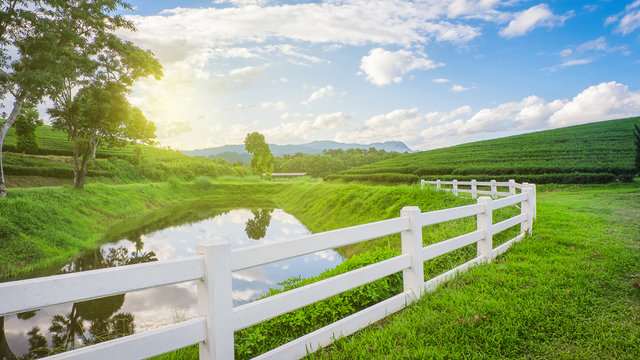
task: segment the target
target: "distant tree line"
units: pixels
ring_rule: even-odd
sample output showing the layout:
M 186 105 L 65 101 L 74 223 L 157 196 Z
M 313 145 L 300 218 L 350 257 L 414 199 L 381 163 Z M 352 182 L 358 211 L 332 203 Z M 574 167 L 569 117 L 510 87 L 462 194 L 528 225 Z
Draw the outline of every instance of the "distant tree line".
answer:
M 275 158 L 274 167 L 274 172 L 286 172 L 307 173 L 312 176 L 324 178 L 339 171 L 392 158 L 401 154 L 394 152 L 388 152 L 371 147 L 367 149 L 354 148 L 345 150 L 339 149 L 333 149 L 323 150 L 322 154 L 313 155 L 298 153 Z

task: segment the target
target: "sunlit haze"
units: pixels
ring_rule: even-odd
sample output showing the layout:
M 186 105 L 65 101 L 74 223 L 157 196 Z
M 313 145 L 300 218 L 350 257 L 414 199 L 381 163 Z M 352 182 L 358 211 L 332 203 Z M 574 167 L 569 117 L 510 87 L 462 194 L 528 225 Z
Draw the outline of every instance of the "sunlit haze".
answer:
M 277 1 L 268 0 L 154 1 L 130 1 L 135 9 L 125 15 L 136 24 L 138 32 L 118 34 L 155 53 L 164 67 L 164 79 L 138 81 L 129 99 L 156 123 L 159 143 L 183 150 L 241 143 L 248 132 L 261 131 L 269 143 L 294 144 L 317 140 L 364 143 L 401 140 L 417 151 L 472 141 L 574 124 L 640 115 L 640 1 L 562 1 L 472 0 L 432 1 L 377 0 Z

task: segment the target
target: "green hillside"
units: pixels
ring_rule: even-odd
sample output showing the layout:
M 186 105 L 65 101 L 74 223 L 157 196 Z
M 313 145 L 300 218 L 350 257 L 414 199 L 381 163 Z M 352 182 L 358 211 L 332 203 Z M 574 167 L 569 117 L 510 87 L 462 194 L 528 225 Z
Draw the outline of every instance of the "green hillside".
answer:
M 580 125 L 464 144 L 450 147 L 410 154 L 404 154 L 395 158 L 343 171 L 329 177 L 331 179 L 395 182 L 414 182 L 420 179 L 457 179 L 461 180 L 478 179 L 515 180 L 521 182 L 525 181 L 539 183 L 605 183 L 618 180 L 627 181 L 633 178 L 634 170 L 634 157 L 633 124 L 640 121 L 640 117 L 635 117 Z
M 73 156 L 73 143 L 68 139 L 68 135 L 64 132 L 57 130 L 50 126 L 45 125 L 37 128 L 36 133 L 40 148 L 35 154 L 44 155 L 50 155 Z M 188 157 L 178 151 L 169 150 L 152 146 L 142 145 L 144 155 L 149 158 L 158 159 L 184 159 Z M 96 156 L 98 158 L 106 158 L 114 156 L 124 158 L 134 155 L 134 146 L 129 144 L 124 147 L 120 148 L 115 147 L 111 148 L 105 145 L 99 147 Z M 5 140 L 3 150 L 9 152 L 18 152 L 15 148 L 16 137 L 15 136 L 15 129 L 11 128 Z
M 142 157 L 135 156 L 134 145 L 129 144 L 123 147 L 100 146 L 87 174 L 91 182 L 100 181 L 133 182 L 151 180 L 165 180 L 171 177 L 187 180 L 200 176 L 216 177 L 223 175 L 249 175 L 249 169 L 241 166 L 233 166 L 224 161 L 189 157 L 177 151 L 152 146 L 142 145 Z M 73 144 L 64 132 L 56 130 L 49 126 L 41 126 L 36 131 L 40 148 L 31 154 L 16 153 L 15 144 L 15 129 L 10 130 L 3 146 L 4 169 L 9 187 L 48 185 L 61 185 L 56 179 L 63 179 L 67 181 L 73 179 Z M 45 180 L 33 181 L 34 177 L 46 178 Z

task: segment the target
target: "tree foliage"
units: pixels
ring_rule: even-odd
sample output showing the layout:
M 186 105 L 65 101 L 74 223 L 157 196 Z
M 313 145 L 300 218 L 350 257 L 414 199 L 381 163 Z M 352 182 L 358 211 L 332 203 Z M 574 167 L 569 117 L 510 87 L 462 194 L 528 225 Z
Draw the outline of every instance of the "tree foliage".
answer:
M 344 150 L 340 149 L 333 149 L 323 150 L 323 154 L 312 155 L 299 153 L 276 158 L 275 165 L 276 172 L 303 172 L 316 177 L 326 177 L 331 174 L 358 166 L 369 164 L 379 161 L 392 158 L 400 154 L 396 152 L 387 152 L 383 150 L 378 150 L 372 147 L 368 149 L 360 149 L 356 148 Z
M 244 141 L 246 151 L 254 155 L 251 161 L 251 166 L 256 172 L 265 173 L 268 177 L 273 172 L 274 166 L 274 158 L 266 141 L 263 135 L 257 132 L 248 133 Z
M 155 125 L 146 119 L 140 110 L 131 106 L 125 96 L 124 88 L 118 84 L 112 83 L 101 84 L 96 83 L 80 89 L 70 102 L 58 104 L 49 110 L 53 126 L 66 131 L 74 143 L 74 186 L 83 188 L 88 162 L 102 140 L 110 146 L 123 146 L 129 141 L 138 141 L 149 144 L 155 136 Z
M 73 92 L 79 87 L 98 81 L 102 83 L 109 81 L 118 82 L 127 87 L 149 70 L 147 66 L 140 66 L 140 62 L 151 63 L 145 60 L 152 55 L 112 35 L 119 29 L 134 30 L 133 24 L 116 13 L 120 9 L 131 9 L 130 5 L 121 0 L 66 0 L 14 0 L 3 1 L 0 8 L 0 98 L 13 97 L 13 108 L 9 116 L 0 127 L 0 170 L 2 170 L 2 145 L 9 129 L 15 121 L 25 103 L 38 103 L 45 95 L 58 104 L 70 104 Z M 0 195 L 5 196 L 4 172 L 0 178 Z M 160 72 L 160 65 L 156 63 L 152 72 L 157 77 Z M 12 47 L 16 49 L 16 55 L 10 57 L 7 50 Z M 122 67 L 127 70 L 114 77 Z
M 155 137 L 155 126 L 146 119 L 140 110 L 132 107 L 125 96 L 135 81 L 140 78 L 152 76 L 159 80 L 162 75 L 162 67 L 150 51 L 144 50 L 114 35 L 113 31 L 123 28 L 133 30 L 133 25 L 118 15 L 110 14 L 120 7 L 129 8 L 128 4 L 118 0 L 105 0 L 90 2 L 78 0 L 69 2 L 77 6 L 67 11 L 59 11 L 55 16 L 61 28 L 73 35 L 68 37 L 60 36 L 60 46 L 74 58 L 73 71 L 66 72 L 60 76 L 63 81 L 57 86 L 50 88 L 49 96 L 55 105 L 49 110 L 54 126 L 67 132 L 74 145 L 74 185 L 79 188 L 84 187 L 84 181 L 90 156 L 95 153 L 98 146 L 103 141 L 112 146 L 122 146 L 128 141 L 140 141 L 148 143 Z M 87 16 L 98 11 L 102 16 Z M 80 89 L 74 97 L 73 93 L 76 89 Z
M 39 147 L 38 139 L 36 133 L 37 126 L 42 126 L 44 123 L 39 117 L 37 109 L 29 107 L 23 107 L 21 113 L 17 118 L 15 125 L 16 139 L 16 149 L 21 152 L 35 152 Z

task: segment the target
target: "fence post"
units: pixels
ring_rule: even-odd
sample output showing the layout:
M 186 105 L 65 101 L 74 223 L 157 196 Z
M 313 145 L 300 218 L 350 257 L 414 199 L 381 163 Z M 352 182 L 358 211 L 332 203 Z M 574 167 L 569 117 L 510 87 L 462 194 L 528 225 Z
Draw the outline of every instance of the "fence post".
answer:
M 231 275 L 231 255 L 229 242 L 224 241 L 204 241 L 197 245 L 197 253 L 204 256 L 205 268 L 205 277 L 198 281 L 198 305 L 200 314 L 206 316 L 206 340 L 199 344 L 199 360 L 211 360 L 234 359 L 234 334 L 232 322 L 232 313 L 233 309 Z
M 515 187 L 515 180 L 513 179 L 511 179 L 508 181 L 509 185 L 509 193 L 510 195 L 514 195 L 516 194 Z
M 403 270 L 403 287 L 404 291 L 411 290 L 413 294 L 414 299 L 419 299 L 422 295 L 422 286 L 424 282 L 424 277 L 422 255 L 422 228 L 418 223 L 418 217 L 421 213 L 419 207 L 415 206 L 403 207 L 401 211 L 401 217 L 408 217 L 410 222 L 410 226 L 409 230 L 401 232 L 401 244 L 402 254 L 410 254 L 410 268 Z
M 531 184 L 532 198 L 532 215 L 533 219 L 536 219 L 537 217 L 537 193 L 536 184 Z
M 532 233 L 532 209 L 531 205 L 532 201 L 532 193 L 531 188 L 528 184 L 524 183 L 523 184 L 522 192 L 526 195 L 525 199 L 521 202 L 521 214 L 525 214 L 526 218 L 521 224 L 520 230 L 520 234 L 524 234 L 525 232 Z
M 441 182 L 440 180 L 436 180 L 436 190 L 440 190 L 441 188 Z
M 453 195 L 456 196 L 458 195 L 458 189 L 457 180 L 454 179 L 453 181 L 452 188 Z
M 481 230 L 484 231 L 485 235 L 483 239 L 477 242 L 477 257 L 483 258 L 487 262 L 491 262 L 493 248 L 492 241 L 492 210 L 490 206 L 492 200 L 489 197 L 484 196 L 477 198 L 477 203 L 483 205 L 484 209 L 482 213 L 477 214 L 477 230 Z
M 424 188 L 424 184 L 425 180 L 423 179 L 420 180 L 420 185 L 422 191 Z
M 496 180 L 492 180 L 490 181 L 491 191 L 491 196 L 494 201 L 497 197 L 497 191 Z
M 471 181 L 471 195 L 472 199 L 476 199 L 477 197 L 477 186 L 476 181 L 477 180 L 473 179 Z

